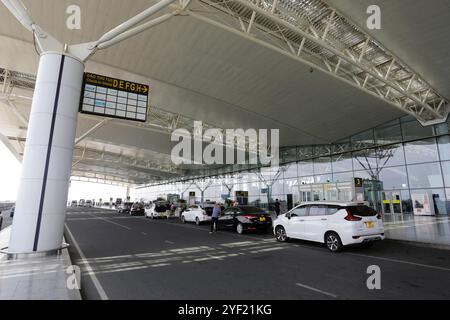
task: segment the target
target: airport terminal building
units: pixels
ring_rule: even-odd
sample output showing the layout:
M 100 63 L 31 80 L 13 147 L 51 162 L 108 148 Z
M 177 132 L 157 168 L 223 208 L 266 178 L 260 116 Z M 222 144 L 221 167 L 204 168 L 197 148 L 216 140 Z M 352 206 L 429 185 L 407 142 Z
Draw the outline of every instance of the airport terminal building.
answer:
M 446 123 L 427 127 L 423 127 L 413 118 L 406 116 L 341 140 L 329 145 L 318 145 L 282 148 L 280 161 L 282 165 L 278 169 L 252 168 L 244 169 L 240 166 L 225 167 L 217 170 L 218 174 L 198 180 L 180 181 L 167 181 L 162 184 L 137 188 L 137 198 L 147 201 L 173 194 L 179 194 L 183 191 L 183 196 L 188 197 L 189 191 L 200 203 L 202 190 L 204 199 L 223 201 L 228 197 L 236 198 L 236 192 L 245 192 L 246 202 L 253 204 L 265 204 L 276 199 L 285 201 L 288 209 L 302 201 L 335 200 L 345 201 L 356 200 L 354 192 L 354 178 L 362 179 L 363 196 L 358 199 L 368 201 L 375 209 L 386 214 L 423 214 L 424 201 L 429 213 L 443 215 L 450 214 L 450 120 Z

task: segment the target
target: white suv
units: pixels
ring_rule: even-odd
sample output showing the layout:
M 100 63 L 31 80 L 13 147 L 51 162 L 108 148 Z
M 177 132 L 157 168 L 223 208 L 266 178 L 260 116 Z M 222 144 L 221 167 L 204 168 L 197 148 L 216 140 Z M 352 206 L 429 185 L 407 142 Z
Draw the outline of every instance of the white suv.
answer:
M 283 242 L 293 238 L 311 241 L 325 243 L 328 249 L 333 252 L 337 252 L 342 250 L 343 246 L 354 244 L 362 244 L 370 247 L 374 241 L 385 239 L 383 223 L 381 215 L 365 203 L 353 202 L 306 202 L 294 208 L 285 214 L 279 216 L 273 223 L 274 233 L 278 241 Z

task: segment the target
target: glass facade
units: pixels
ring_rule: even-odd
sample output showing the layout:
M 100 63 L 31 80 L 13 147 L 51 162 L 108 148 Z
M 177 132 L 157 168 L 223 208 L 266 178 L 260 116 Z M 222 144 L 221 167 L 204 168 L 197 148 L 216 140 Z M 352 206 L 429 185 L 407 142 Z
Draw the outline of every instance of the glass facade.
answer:
M 278 169 L 265 169 L 234 173 L 234 178 L 225 179 L 226 184 L 232 187 L 231 193 L 222 182 L 223 178 L 214 179 L 211 185 L 204 193 L 204 200 L 224 201 L 227 195 L 233 199 L 236 191 L 248 191 L 248 202 L 264 206 L 276 199 L 286 202 L 288 207 L 305 200 L 354 200 L 355 195 L 352 191 L 352 181 L 356 178 L 362 178 L 364 182 L 364 200 L 370 202 L 372 206 L 386 213 L 412 214 L 424 197 L 428 199 L 434 212 L 438 214 L 450 214 L 450 122 L 433 126 L 423 127 L 412 117 L 407 116 L 338 141 L 330 145 L 303 146 L 286 148 L 280 152 L 282 166 Z M 153 200 L 160 196 L 175 193 L 187 199 L 190 190 L 194 192 L 196 201 L 201 201 L 201 191 L 190 183 L 179 182 L 140 188 L 137 189 L 138 198 L 145 200 Z

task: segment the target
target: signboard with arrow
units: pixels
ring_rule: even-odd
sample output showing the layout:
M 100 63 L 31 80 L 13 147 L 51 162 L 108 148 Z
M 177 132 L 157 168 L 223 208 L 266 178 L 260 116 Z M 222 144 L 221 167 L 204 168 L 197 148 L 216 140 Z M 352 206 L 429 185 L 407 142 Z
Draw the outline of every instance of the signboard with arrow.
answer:
M 108 117 L 145 122 L 147 119 L 147 110 L 149 90 L 149 86 L 147 85 L 90 73 L 85 73 L 84 75 L 82 95 L 80 105 L 80 112 Z

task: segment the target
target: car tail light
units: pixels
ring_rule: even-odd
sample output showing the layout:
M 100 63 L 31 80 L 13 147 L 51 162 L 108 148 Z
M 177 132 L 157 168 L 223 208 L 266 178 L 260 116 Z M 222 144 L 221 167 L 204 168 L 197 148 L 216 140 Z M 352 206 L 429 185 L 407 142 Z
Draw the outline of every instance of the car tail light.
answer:
M 360 217 L 354 216 L 349 210 L 345 210 L 347 211 L 347 215 L 344 219 L 348 221 L 360 221 L 363 219 Z

